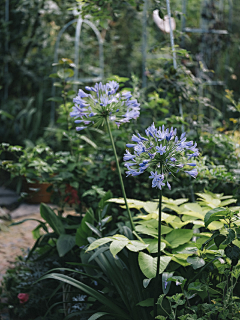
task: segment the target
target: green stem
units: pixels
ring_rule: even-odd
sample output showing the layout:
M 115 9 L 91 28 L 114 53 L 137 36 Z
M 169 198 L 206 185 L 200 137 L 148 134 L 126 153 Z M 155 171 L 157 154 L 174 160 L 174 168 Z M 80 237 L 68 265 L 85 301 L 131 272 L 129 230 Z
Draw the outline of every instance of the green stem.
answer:
M 111 131 L 109 124 L 109 121 L 107 116 L 106 118 L 105 118 L 108 131 L 112 145 L 112 146 L 114 153 L 116 164 L 120 181 L 121 186 L 122 190 L 123 198 L 124 196 L 125 203 L 129 218 L 132 230 L 136 230 L 135 229 L 132 218 L 128 205 L 126 195 L 124 186 L 120 169 L 118 161 L 118 159 L 114 142 Z
M 154 303 L 154 320 L 157 315 L 157 302 L 158 298 L 160 277 L 159 273 L 160 269 L 160 265 L 161 247 L 161 225 L 162 209 L 161 211 L 162 203 L 162 190 L 160 190 L 159 201 L 159 208 L 158 227 L 158 246 L 157 265 L 156 276 L 155 278 L 156 282 L 155 286 Z

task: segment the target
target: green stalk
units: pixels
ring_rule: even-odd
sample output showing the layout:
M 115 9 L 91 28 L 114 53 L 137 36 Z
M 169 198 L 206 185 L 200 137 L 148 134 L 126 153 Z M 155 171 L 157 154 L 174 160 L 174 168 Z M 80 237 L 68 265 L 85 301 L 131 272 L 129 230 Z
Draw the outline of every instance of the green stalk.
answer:
M 129 218 L 132 230 L 136 230 L 135 229 L 132 218 L 128 205 L 126 195 L 124 186 L 120 169 L 118 161 L 118 159 L 114 142 L 111 131 L 109 124 L 109 121 L 107 116 L 106 118 L 105 118 L 108 131 L 112 145 L 112 146 L 114 153 L 116 164 L 120 181 L 121 186 L 122 190 L 123 198 L 124 196 L 125 203 Z
M 157 315 L 157 304 L 159 289 L 160 277 L 159 273 L 160 269 L 160 265 L 161 247 L 161 225 L 162 209 L 161 211 L 162 203 L 162 190 L 160 190 L 159 199 L 159 208 L 158 227 L 158 248 L 157 263 L 157 267 L 155 281 L 156 282 L 155 285 L 154 304 L 154 320 Z

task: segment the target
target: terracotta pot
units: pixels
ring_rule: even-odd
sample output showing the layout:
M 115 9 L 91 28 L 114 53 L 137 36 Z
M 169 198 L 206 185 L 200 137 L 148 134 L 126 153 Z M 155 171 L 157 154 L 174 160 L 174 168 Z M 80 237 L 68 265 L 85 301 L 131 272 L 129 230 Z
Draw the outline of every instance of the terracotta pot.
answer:
M 24 181 L 23 184 L 23 191 L 27 193 L 28 194 L 25 199 L 29 203 L 37 204 L 42 202 L 45 203 L 49 203 L 51 202 L 51 198 L 52 192 L 47 192 L 47 189 L 52 185 L 49 183 L 40 183 L 36 181 L 35 183 L 29 183 L 26 181 Z

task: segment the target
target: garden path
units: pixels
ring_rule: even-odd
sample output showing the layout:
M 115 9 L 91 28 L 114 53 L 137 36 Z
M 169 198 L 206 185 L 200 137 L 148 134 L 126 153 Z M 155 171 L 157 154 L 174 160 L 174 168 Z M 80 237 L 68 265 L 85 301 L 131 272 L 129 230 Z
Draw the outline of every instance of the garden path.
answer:
M 38 219 L 42 220 L 39 211 L 41 205 L 35 205 L 21 204 L 19 207 L 17 202 L 19 197 L 16 193 L 3 187 L 0 187 L 0 284 L 7 269 L 11 267 L 15 261 L 16 257 L 22 254 L 22 249 L 26 249 L 31 247 L 35 241 L 32 235 L 32 231 L 38 224 L 38 222 L 30 220 L 25 222 L 22 224 L 14 226 L 8 226 L 13 222 L 21 221 L 23 219 Z M 0 310 L 0 319 L 5 320 L 10 320 L 7 307 Z M 7 302 L 5 298 L 2 298 L 0 302 L 5 303 Z M 3 218 L 10 219 L 11 217 L 12 221 L 8 221 Z
M 16 222 L 20 221 L 24 219 L 35 219 L 42 220 L 40 213 L 40 205 L 21 203 L 20 206 L 18 200 L 20 196 L 13 191 L 8 189 L 3 186 L 0 186 L 0 284 L 7 269 L 12 265 L 16 258 L 18 256 L 22 254 L 22 249 L 26 249 L 31 248 L 35 241 L 32 234 L 32 230 L 38 225 L 37 221 L 30 220 L 18 225 L 13 226 L 9 226 L 12 222 Z M 7 221 L 3 218 L 9 218 L 13 221 Z

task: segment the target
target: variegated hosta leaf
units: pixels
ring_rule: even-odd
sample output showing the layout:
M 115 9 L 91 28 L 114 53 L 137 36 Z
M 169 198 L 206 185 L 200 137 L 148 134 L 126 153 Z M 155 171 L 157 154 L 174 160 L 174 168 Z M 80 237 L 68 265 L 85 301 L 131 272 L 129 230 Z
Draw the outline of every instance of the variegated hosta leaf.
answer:
M 164 204 L 169 204 L 178 206 L 188 201 L 188 199 L 187 198 L 183 198 L 177 199 L 176 200 L 169 198 L 171 199 L 164 197 L 163 196 L 163 200 L 162 200 Z
M 227 206 L 228 205 L 236 202 L 238 200 L 234 199 L 233 198 L 232 200 L 233 196 L 225 196 L 222 194 L 215 194 L 208 192 L 204 192 L 206 193 L 195 193 L 202 198 L 198 199 L 199 201 L 200 199 L 199 203 L 205 206 L 207 206 L 213 209 L 219 207 Z
M 129 208 L 135 208 L 139 210 L 139 209 L 143 208 L 146 203 L 146 202 L 138 200 L 132 199 L 127 199 L 127 201 Z M 108 202 L 113 202 L 118 204 L 121 205 L 122 208 L 126 208 L 124 199 L 122 198 L 111 198 L 113 199 L 109 199 Z
M 114 257 L 125 247 L 129 250 L 134 252 L 138 252 L 147 248 L 148 248 L 149 244 L 145 243 L 142 242 L 144 241 L 134 240 L 130 240 L 126 237 L 118 234 L 111 237 L 107 237 L 98 239 L 96 241 L 92 242 L 86 251 L 87 252 L 96 249 L 102 245 L 106 244 L 110 242 L 112 242 L 111 243 L 109 248 Z
M 149 220 L 153 219 L 158 220 L 158 211 L 156 211 L 156 212 L 148 214 L 149 215 L 138 215 L 137 217 L 144 220 Z M 163 212 L 161 214 L 161 221 L 165 221 L 166 223 L 170 223 L 169 222 L 174 220 L 176 216 L 174 215 L 167 214 Z
M 199 219 L 204 220 L 204 215 L 203 215 L 196 211 L 185 211 L 180 214 L 191 216 L 193 216 Z
M 199 213 L 199 214 L 204 218 L 203 208 L 197 203 L 187 203 L 183 205 L 184 210 L 185 209 L 184 211 L 190 211 Z

